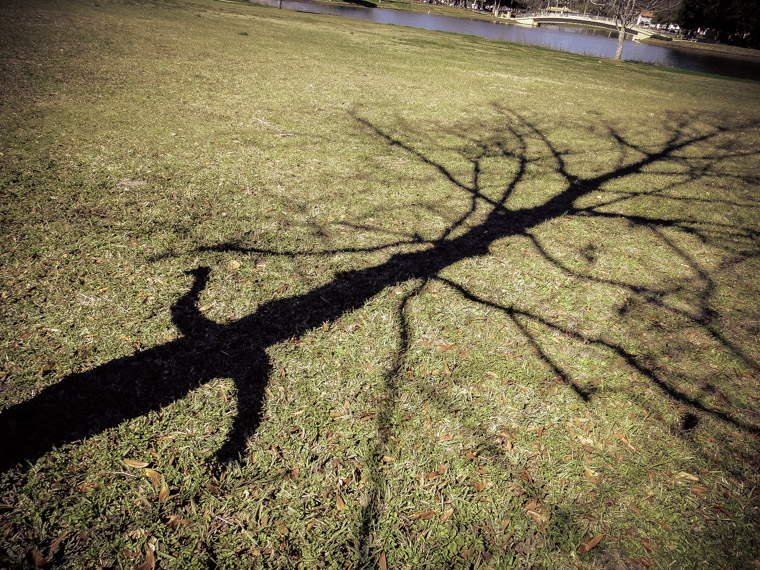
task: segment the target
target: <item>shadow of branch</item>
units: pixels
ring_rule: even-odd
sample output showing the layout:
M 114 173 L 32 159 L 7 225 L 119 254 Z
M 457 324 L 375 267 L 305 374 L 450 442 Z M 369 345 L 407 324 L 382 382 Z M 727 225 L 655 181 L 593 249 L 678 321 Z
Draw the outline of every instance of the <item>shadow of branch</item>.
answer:
M 577 205 L 581 200 L 610 183 L 643 173 L 653 165 L 665 163 L 687 149 L 705 144 L 729 131 L 723 125 L 685 135 L 685 127 L 674 126 L 668 139 L 655 150 L 646 151 L 613 132 L 610 136 L 618 145 L 639 156 L 600 174 L 586 177 L 573 174 L 565 156 L 541 129 L 514 113 L 503 111 L 504 124 L 499 137 L 489 136 L 468 158 L 470 180 L 361 116 L 354 119 L 371 135 L 417 160 L 468 199 L 468 206 L 435 238 L 425 240 L 416 232 L 406 238 L 363 248 L 335 248 L 317 252 L 275 251 L 228 242 L 199 248 L 199 252 L 230 252 L 291 257 L 400 250 L 370 267 L 339 272 L 327 283 L 307 292 L 266 302 L 250 315 L 225 325 L 208 321 L 197 308 L 198 297 L 211 274 L 207 268 L 195 269 L 191 288 L 172 308 L 172 318 L 183 338 L 112 361 L 84 373 L 71 374 L 33 398 L 0 413 L 0 437 L 10 443 L 0 455 L 0 469 L 6 469 L 22 461 L 32 461 L 56 446 L 81 439 L 177 401 L 210 379 L 232 377 L 238 390 L 238 412 L 226 441 L 216 455 L 218 462 L 237 457 L 258 425 L 271 366 L 265 350 L 359 308 L 387 287 L 411 281 L 441 280 L 471 302 L 497 309 L 510 319 L 556 375 L 584 402 L 591 401 L 595 390 L 579 385 L 549 353 L 524 324 L 528 319 L 579 342 L 595 344 L 620 356 L 630 367 L 651 380 L 668 397 L 744 430 L 757 433 L 757 426 L 735 419 L 729 412 L 710 407 L 674 388 L 655 368 L 622 346 L 565 329 L 536 313 L 493 302 L 441 274 L 462 261 L 487 257 L 494 243 L 512 237 L 529 237 L 538 226 L 562 219 L 614 218 L 638 226 L 684 227 L 687 221 L 621 213 L 610 213 Z M 565 184 L 540 204 L 511 209 L 510 202 L 520 192 L 536 147 L 553 163 L 552 173 Z M 709 312 L 710 275 L 673 242 L 670 249 L 694 269 L 702 281 L 704 302 L 694 323 L 702 326 L 739 356 L 743 352 L 722 336 Z M 481 186 L 485 154 L 509 164 L 511 175 L 496 195 L 486 193 Z M 599 281 L 654 300 L 665 293 L 663 289 L 611 279 Z M 409 345 L 405 297 L 399 309 L 400 340 L 395 369 L 400 368 Z M 539 248 L 546 260 L 574 279 L 591 281 L 595 279 L 567 268 Z M 396 369 L 386 381 L 387 401 L 393 400 Z M 386 426 L 378 420 L 379 443 Z M 747 228 L 747 239 L 754 241 L 757 235 Z M 743 353 L 744 361 L 757 367 L 753 359 Z M 727 229 L 709 222 L 709 228 Z M 472 128 L 466 138 L 472 139 Z

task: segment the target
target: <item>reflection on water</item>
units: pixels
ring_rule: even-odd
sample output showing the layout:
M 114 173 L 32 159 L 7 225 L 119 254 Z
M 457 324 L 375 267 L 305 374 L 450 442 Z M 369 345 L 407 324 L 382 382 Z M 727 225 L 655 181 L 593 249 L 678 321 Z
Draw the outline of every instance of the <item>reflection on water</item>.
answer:
M 506 41 L 529 45 L 537 45 L 567 52 L 612 58 L 617 44 L 617 33 L 593 28 L 569 26 L 558 26 L 531 28 L 503 23 L 384 9 L 320 4 L 290 0 L 282 0 L 283 8 L 304 12 L 351 17 L 357 19 L 404 26 L 472 35 L 494 40 Z M 686 51 L 626 41 L 623 53 L 623 59 L 657 64 L 665 66 L 750 79 L 760 80 L 760 60 L 750 60 Z M 250 0 L 261 5 L 277 6 L 277 0 Z
M 568 33 L 572 33 L 617 39 L 618 35 L 617 31 L 608 29 L 596 28 L 585 26 L 564 25 L 556 24 L 542 24 L 541 29 L 550 29 Z M 626 34 L 626 40 L 632 39 L 633 35 L 631 34 Z

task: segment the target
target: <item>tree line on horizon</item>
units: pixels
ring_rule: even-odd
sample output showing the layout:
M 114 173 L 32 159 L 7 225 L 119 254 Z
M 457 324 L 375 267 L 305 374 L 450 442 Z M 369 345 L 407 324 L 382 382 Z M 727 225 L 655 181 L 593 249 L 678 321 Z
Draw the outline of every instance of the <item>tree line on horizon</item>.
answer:
M 721 43 L 753 48 L 760 48 L 760 0 L 683 0 L 678 15 L 678 22 L 682 28 L 692 30 L 699 28 L 713 30 L 715 39 Z

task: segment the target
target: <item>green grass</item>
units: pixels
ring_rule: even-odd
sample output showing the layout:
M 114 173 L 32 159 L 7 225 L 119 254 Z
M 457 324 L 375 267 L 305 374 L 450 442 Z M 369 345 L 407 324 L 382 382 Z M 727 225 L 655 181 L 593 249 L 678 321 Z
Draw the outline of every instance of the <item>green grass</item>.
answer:
M 758 499 L 760 288 L 758 170 L 759 84 L 429 32 L 207 0 L 107 1 L 33 0 L 0 6 L 0 300 L 0 438 L 0 566 L 21 569 L 45 561 L 54 568 L 384 568 L 753 568 L 760 561 Z

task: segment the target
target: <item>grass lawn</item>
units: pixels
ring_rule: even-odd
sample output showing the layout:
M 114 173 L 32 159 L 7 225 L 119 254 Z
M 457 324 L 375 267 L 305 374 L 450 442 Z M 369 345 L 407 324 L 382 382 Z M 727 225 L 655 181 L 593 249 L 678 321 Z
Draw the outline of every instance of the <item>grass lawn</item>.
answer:
M 760 564 L 760 197 L 760 84 L 458 36 L 211 0 L 5 0 L 0 7 L 0 562 L 5 568 L 409 568 L 757 568 Z
M 425 3 L 417 0 L 306 0 L 312 2 L 324 4 L 335 5 L 373 7 L 384 9 L 400 10 L 468 19 L 478 19 L 494 21 L 505 23 L 509 21 L 504 18 L 493 16 L 492 12 L 442 4 Z M 225 1 L 246 2 L 249 0 L 221 0 Z

